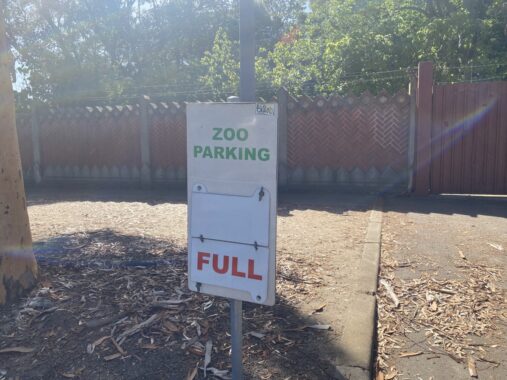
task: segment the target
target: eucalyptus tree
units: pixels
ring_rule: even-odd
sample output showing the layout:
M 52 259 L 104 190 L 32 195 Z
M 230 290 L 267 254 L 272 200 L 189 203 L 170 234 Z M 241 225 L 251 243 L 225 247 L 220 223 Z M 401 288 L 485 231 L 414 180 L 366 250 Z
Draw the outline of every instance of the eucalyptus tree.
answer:
M 11 81 L 12 56 L 8 46 L 2 9 L 0 9 L 0 184 L 0 304 L 4 304 L 21 296 L 28 290 L 34 286 L 37 278 L 37 266 L 32 249 L 32 241 L 26 203 L 18 141 L 15 123 L 15 114 L 14 99 Z

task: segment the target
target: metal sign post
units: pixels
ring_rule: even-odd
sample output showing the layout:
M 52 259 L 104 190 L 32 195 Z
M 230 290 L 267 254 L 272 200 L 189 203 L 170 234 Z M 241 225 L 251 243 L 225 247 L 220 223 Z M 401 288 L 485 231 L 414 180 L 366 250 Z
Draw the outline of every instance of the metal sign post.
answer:
M 229 299 L 230 307 L 231 333 L 231 344 L 232 366 L 232 380 L 242 380 L 243 378 L 242 346 L 243 337 L 242 334 L 242 311 L 243 303 L 241 300 Z
M 254 0 L 239 0 L 240 10 L 240 99 L 230 99 L 233 103 L 200 103 L 187 105 L 188 246 L 189 288 L 195 291 L 228 298 L 230 303 L 232 366 L 232 380 L 243 380 L 242 345 L 242 301 L 271 305 L 275 303 L 277 172 L 277 124 L 278 110 L 276 104 L 255 103 L 255 85 Z
M 240 0 L 240 100 L 243 102 L 255 102 L 255 20 L 254 16 L 255 12 L 254 5 L 254 0 Z
M 240 100 L 244 102 L 255 101 L 255 30 L 254 7 L 254 0 L 240 0 Z M 242 380 L 243 376 L 242 349 L 242 316 L 243 308 L 242 301 L 238 300 L 230 299 L 231 338 L 232 364 L 232 380 Z

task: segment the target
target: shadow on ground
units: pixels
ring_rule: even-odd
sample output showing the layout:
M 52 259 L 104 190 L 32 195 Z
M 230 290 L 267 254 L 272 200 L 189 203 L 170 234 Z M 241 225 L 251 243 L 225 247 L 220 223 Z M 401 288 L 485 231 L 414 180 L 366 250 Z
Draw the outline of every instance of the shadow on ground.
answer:
M 480 215 L 500 217 L 507 217 L 507 197 L 496 196 L 471 196 L 449 195 L 442 195 L 438 196 L 418 197 L 391 197 L 387 198 L 384 206 L 385 211 L 392 211 L 402 213 L 408 213 L 431 214 L 429 213 L 448 215 L 464 215 L 472 217 L 476 217 Z
M 7 377 L 29 379 L 51 379 L 68 378 L 99 379 L 184 379 L 192 369 L 203 364 L 203 349 L 210 338 L 213 344 L 211 367 L 229 370 L 228 304 L 226 300 L 188 292 L 186 285 L 186 252 L 169 241 L 119 234 L 111 229 L 63 235 L 35 244 L 35 250 L 40 268 L 40 283 L 26 300 L 0 309 L 0 333 L 3 337 L 0 348 L 18 346 L 30 348 L 32 352 L 4 354 L 0 356 L 0 368 L 7 371 Z M 278 298 L 275 307 L 264 307 L 246 303 L 244 317 L 244 356 L 246 379 L 341 379 L 333 364 L 324 358 L 344 356 L 337 338 L 338 332 L 311 329 L 306 327 L 315 323 L 311 316 L 303 315 L 284 298 Z M 157 320 L 122 340 L 121 336 L 136 323 L 149 320 L 154 315 L 158 315 Z M 183 302 L 160 307 L 160 301 L 169 299 Z M 106 322 L 101 326 L 91 327 L 91 321 Z M 203 371 L 199 370 L 195 379 L 204 379 Z M 304 281 L 295 274 L 290 281 Z M 117 338 L 114 343 L 109 336 Z
M 377 193 L 359 192 L 342 192 L 334 190 L 310 191 L 284 191 L 279 193 L 279 216 L 290 216 L 293 210 L 312 210 L 325 211 L 342 214 L 348 211 L 364 211 L 370 209 L 379 199 L 384 198 L 388 200 L 384 206 L 385 211 L 428 213 L 468 215 L 474 217 L 478 215 L 507 216 L 507 197 L 503 196 L 489 197 L 477 196 L 435 195 L 424 197 L 396 196 Z M 64 188 L 47 187 L 43 188 L 30 188 L 28 192 L 28 205 L 40 205 L 64 202 L 84 201 L 95 202 L 140 202 L 155 205 L 166 203 L 186 204 L 186 191 L 181 188 L 174 188 L 150 190 L 92 187 L 82 189 L 74 186 L 68 186 Z M 333 206 L 328 205 L 332 202 Z M 399 205 L 397 200 L 401 201 Z
M 87 201 L 92 202 L 139 202 L 151 205 L 156 205 L 169 202 L 177 204 L 180 203 L 186 203 L 186 191 L 180 187 L 163 190 L 145 190 L 133 187 L 120 187 L 87 186 L 67 185 L 60 187 L 51 186 L 37 187 L 27 187 L 27 197 L 29 205 L 46 205 L 65 202 Z

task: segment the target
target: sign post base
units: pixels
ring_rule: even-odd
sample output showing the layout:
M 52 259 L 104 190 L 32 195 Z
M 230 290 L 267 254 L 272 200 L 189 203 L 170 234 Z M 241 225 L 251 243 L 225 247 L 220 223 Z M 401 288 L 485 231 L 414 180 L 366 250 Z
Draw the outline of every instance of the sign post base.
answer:
M 230 299 L 230 309 L 231 331 L 231 341 L 232 363 L 232 380 L 242 380 L 243 378 L 242 347 L 242 306 L 243 302 L 239 300 Z

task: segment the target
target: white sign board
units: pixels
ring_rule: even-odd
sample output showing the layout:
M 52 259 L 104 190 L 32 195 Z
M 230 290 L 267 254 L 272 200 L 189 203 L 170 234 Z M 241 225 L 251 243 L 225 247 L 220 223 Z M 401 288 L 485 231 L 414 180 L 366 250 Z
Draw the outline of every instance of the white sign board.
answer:
M 187 105 L 188 219 L 188 254 L 189 288 L 194 291 L 245 301 L 273 306 L 275 299 L 275 275 L 277 184 L 277 105 L 252 103 L 198 103 Z

